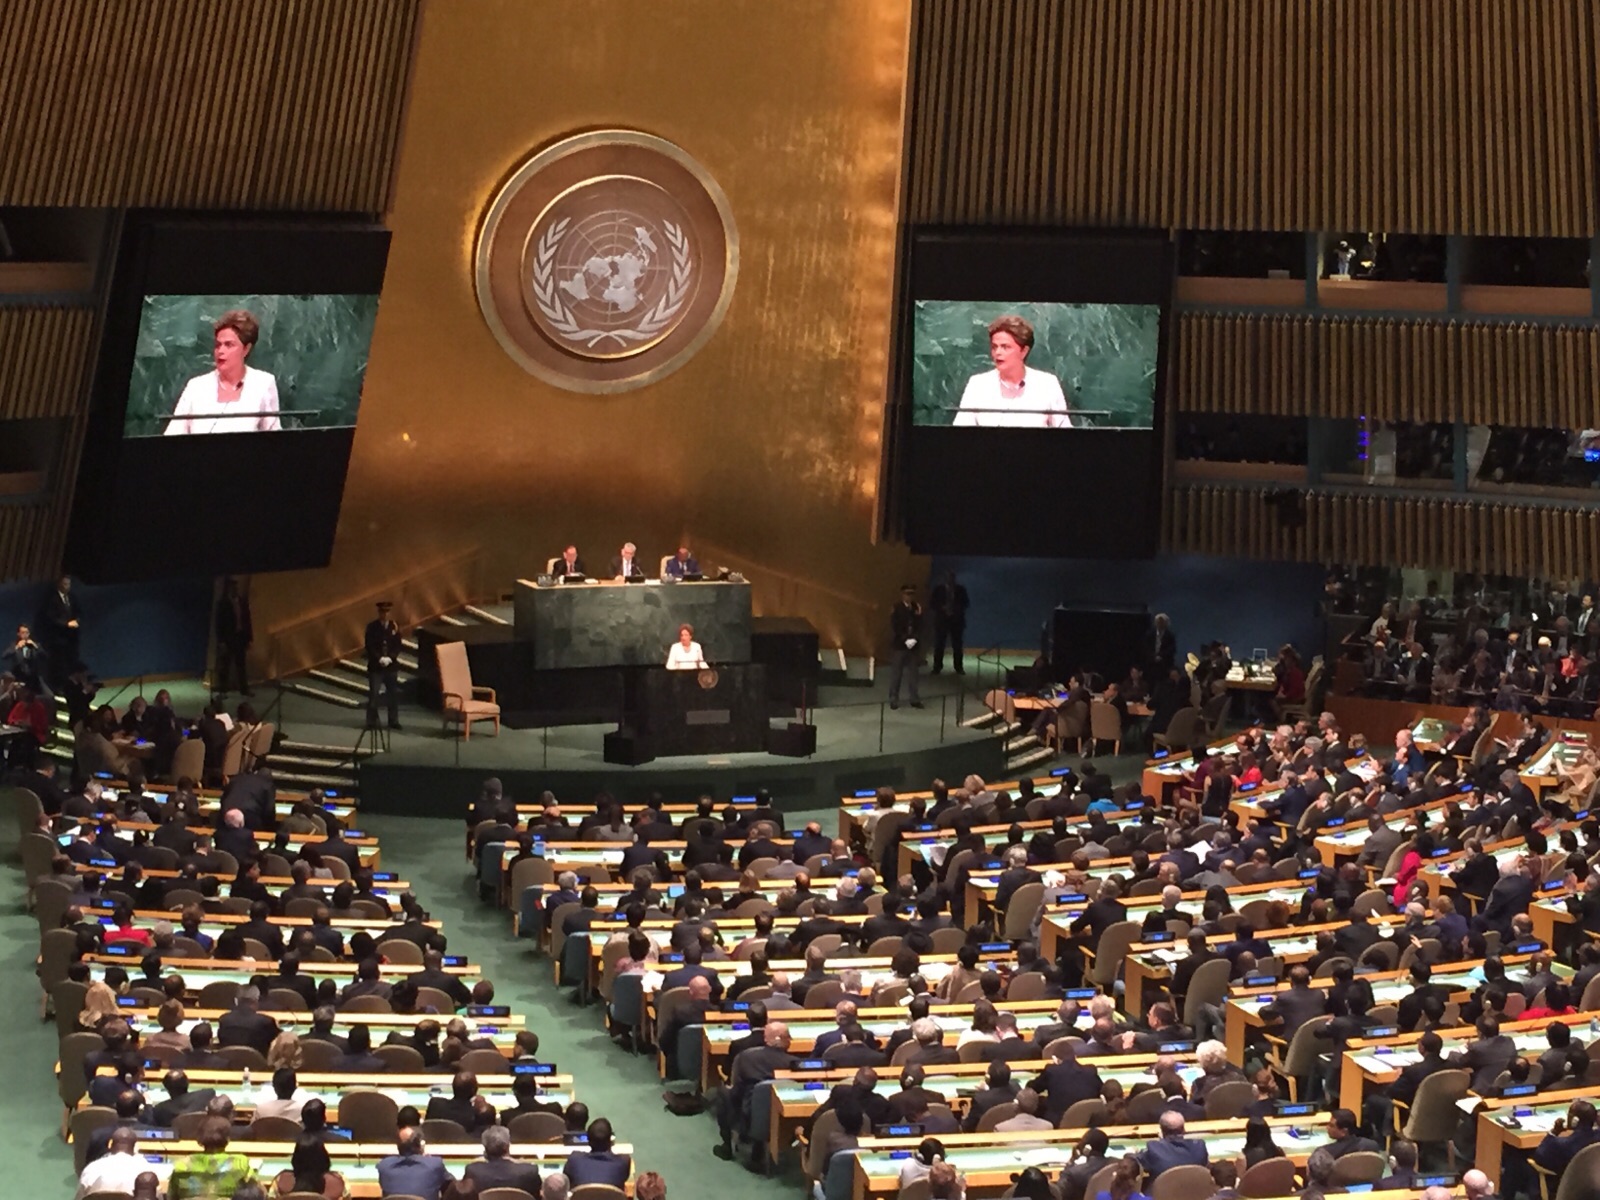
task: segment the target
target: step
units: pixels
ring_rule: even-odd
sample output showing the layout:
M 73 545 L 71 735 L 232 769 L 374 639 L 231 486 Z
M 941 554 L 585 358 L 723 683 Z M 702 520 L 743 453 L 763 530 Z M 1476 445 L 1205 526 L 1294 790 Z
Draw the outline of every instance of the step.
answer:
M 464 611 L 485 623 L 509 626 L 512 622 L 494 613 L 474 605 L 464 605 Z
M 314 669 L 306 673 L 308 678 L 348 692 L 352 692 L 365 697 L 368 690 L 365 680 L 356 680 L 345 674 L 325 669 Z
M 1052 759 L 1056 756 L 1055 751 L 1047 747 L 1040 747 L 1008 759 L 1006 769 L 1008 775 L 1015 775 L 1030 768 L 1035 765 Z
M 414 638 L 402 638 L 401 647 L 414 653 L 418 652 L 418 645 Z
M 341 800 L 352 797 L 355 779 L 345 776 L 334 776 L 309 772 L 279 771 L 274 760 L 268 760 L 273 772 L 274 783 L 296 789 L 306 789 L 315 788 L 332 789 L 339 792 Z
M 961 722 L 963 728 L 976 729 L 995 724 L 999 719 L 999 714 L 986 708 L 976 715 Z
M 273 752 L 270 762 L 275 769 L 281 765 L 293 770 L 353 775 L 354 768 L 348 765 L 351 751 L 347 747 L 343 754 L 343 761 L 332 761 L 321 758 L 311 758 L 290 753 L 286 754 L 281 749 Z
M 438 618 L 439 623 L 460 627 L 466 626 L 472 623 L 452 615 L 448 614 L 441 614 Z
M 1025 728 L 1021 721 L 1012 721 L 999 727 L 996 731 L 1002 733 L 1005 738 L 1010 739 L 1016 736 Z
M 349 757 L 350 746 L 337 746 L 299 741 L 294 739 L 286 738 L 279 743 L 278 751 L 285 751 L 305 757 L 331 757 L 340 758 Z
M 1015 755 L 1042 745 L 1040 739 L 1034 733 L 1028 733 L 1021 736 L 1008 740 L 1005 745 L 1005 750 L 1008 755 Z
M 291 680 L 285 684 L 285 689 L 297 694 L 350 709 L 359 709 L 364 707 L 364 700 L 358 700 L 346 694 L 328 691 L 297 680 Z

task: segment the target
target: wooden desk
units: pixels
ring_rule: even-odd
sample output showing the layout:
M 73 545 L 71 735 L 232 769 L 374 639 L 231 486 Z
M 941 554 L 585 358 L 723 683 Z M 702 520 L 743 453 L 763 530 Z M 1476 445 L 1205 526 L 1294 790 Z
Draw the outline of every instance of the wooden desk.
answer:
M 1567 1109 L 1574 1100 L 1594 1101 L 1595 1090 L 1591 1087 L 1548 1091 L 1524 1097 L 1485 1100 L 1476 1115 L 1477 1133 L 1475 1163 L 1499 1188 L 1505 1149 L 1531 1152 L 1551 1130 L 1555 1121 L 1566 1116 Z M 1521 1127 L 1514 1129 L 1505 1123 L 1515 1109 L 1533 1109 L 1531 1113 L 1514 1118 Z

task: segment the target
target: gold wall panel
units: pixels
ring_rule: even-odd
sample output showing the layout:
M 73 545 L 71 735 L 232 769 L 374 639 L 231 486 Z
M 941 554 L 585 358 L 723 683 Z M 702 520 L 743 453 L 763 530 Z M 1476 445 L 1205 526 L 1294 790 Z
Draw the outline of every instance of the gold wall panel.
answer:
M 210 0 L 8 0 L 0 9 L 0 205 L 217 207 L 378 213 L 386 209 L 410 56 L 422 0 L 270 0 L 250 7 Z
M 95 323 L 94 313 L 88 308 L 38 306 L 0 307 L 0 420 L 61 417 L 75 414 L 83 408 L 87 375 L 94 356 L 92 333 Z
M 887 641 L 886 609 L 912 564 L 903 548 L 875 545 L 872 534 L 887 366 L 909 0 L 803 0 L 775 6 L 768 0 L 633 0 L 575 10 L 546 0 L 467 0 L 429 5 L 421 27 L 389 225 L 395 234 L 331 568 L 255 581 L 257 626 L 269 638 L 321 613 L 340 626 L 331 644 L 352 648 L 369 613 L 359 599 L 468 555 L 486 589 L 504 590 L 574 538 L 591 563 L 606 561 L 627 538 L 652 560 L 689 535 L 707 561 L 746 568 L 761 611 L 795 611 L 815 622 L 825 642 L 865 652 Z M 630 127 L 671 140 L 702 163 L 727 193 L 742 244 L 739 283 L 721 329 L 683 369 L 641 390 L 617 396 L 578 396 L 533 379 L 502 351 L 481 318 L 473 292 L 471 255 L 478 221 L 495 189 L 530 152 L 577 131 Z
M 1595 231 L 1596 61 L 1600 12 L 1589 0 L 1088 0 L 917 0 L 914 17 L 906 214 L 914 222 L 1118 224 L 1189 229 L 1360 230 L 1587 237 Z
M 1584 505 L 1536 505 L 1475 499 L 1313 491 L 1304 494 L 1305 523 L 1296 527 L 1285 523 L 1262 489 L 1209 486 L 1178 486 L 1168 492 L 1163 541 L 1166 548 L 1175 552 L 1242 556 L 1279 561 L 1376 563 L 1399 567 L 1436 568 L 1547 577 L 1582 576 L 1600 556 L 1600 510 Z
M 1379 420 L 1452 421 L 1534 427 L 1589 428 L 1595 424 L 1595 397 L 1600 394 L 1600 327 L 1581 325 L 1205 313 L 1181 313 L 1175 326 L 1173 392 L 1180 412 L 1281 416 L 1368 417 Z

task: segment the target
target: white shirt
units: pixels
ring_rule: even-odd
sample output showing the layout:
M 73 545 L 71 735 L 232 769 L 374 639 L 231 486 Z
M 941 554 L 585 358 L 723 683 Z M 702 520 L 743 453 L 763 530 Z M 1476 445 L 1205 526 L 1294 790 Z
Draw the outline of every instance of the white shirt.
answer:
M 80 1177 L 74 1200 L 80 1200 L 95 1192 L 132 1194 L 136 1177 L 145 1172 L 154 1173 L 164 1181 L 171 1169 L 170 1164 L 153 1163 L 138 1154 L 107 1153 L 85 1167 Z
M 1073 425 L 1059 380 L 1048 372 L 1025 367 L 1021 390 L 1015 397 L 1002 395 L 998 369 L 973 375 L 967 382 L 953 426 L 1048 428 L 1069 428 Z
M 695 670 L 705 667 L 703 650 L 698 642 L 693 641 L 685 648 L 679 640 L 671 645 L 665 666 L 669 670 Z
M 282 1117 L 298 1121 L 301 1116 L 301 1110 L 306 1102 L 312 1098 L 314 1094 L 298 1086 L 289 1099 L 280 1099 L 269 1085 L 258 1094 L 254 1107 L 256 1117 Z
M 188 380 L 165 430 L 166 435 L 233 433 L 280 430 L 279 399 L 275 378 L 271 373 L 246 366 L 242 388 L 238 400 L 223 402 L 219 396 L 219 376 L 215 370 Z

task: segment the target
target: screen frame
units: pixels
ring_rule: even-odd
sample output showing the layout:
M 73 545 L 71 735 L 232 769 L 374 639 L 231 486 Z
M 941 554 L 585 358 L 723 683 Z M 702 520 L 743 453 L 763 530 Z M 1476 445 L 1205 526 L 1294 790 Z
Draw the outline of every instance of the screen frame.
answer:
M 1170 456 L 1168 357 L 1173 334 L 1177 248 L 1172 236 L 1160 230 L 1007 226 L 910 225 L 903 227 L 891 361 L 889 410 L 885 428 L 887 501 L 882 507 L 882 528 L 918 553 L 1121 559 L 1152 557 L 1158 549 L 1166 471 Z M 919 426 L 914 423 L 913 373 L 915 304 L 926 301 L 1145 304 L 1161 310 L 1150 429 L 1058 430 Z M 1049 474 L 1050 463 L 1065 464 L 1084 473 L 1092 493 L 1114 485 L 1130 506 L 1127 523 L 1101 537 L 1052 542 L 1028 534 L 1029 519 L 1008 520 L 1004 495 L 977 495 L 979 503 L 930 513 L 927 506 L 940 500 L 928 477 L 966 459 L 1005 465 L 1012 476 Z M 1108 462 L 1102 450 L 1115 444 L 1121 463 Z M 1137 462 L 1138 479 L 1112 468 Z
M 364 217 L 132 209 L 124 215 L 103 320 L 64 561 L 66 569 L 92 583 L 127 582 L 160 577 L 239 574 L 326 566 L 331 556 L 355 426 L 167 438 L 125 435 L 130 383 L 146 295 L 371 294 L 381 298 L 392 234 L 378 222 Z M 254 478 L 264 490 L 273 479 L 292 479 L 299 485 L 263 495 L 251 521 L 232 508 L 241 480 Z M 212 501 L 217 512 L 209 527 L 179 527 Z M 129 503 L 138 494 L 154 512 Z

